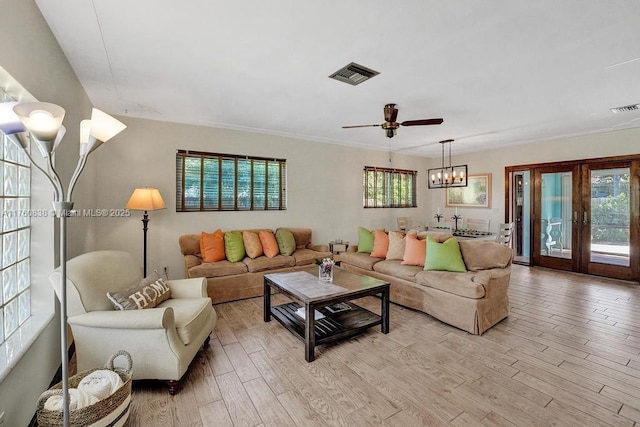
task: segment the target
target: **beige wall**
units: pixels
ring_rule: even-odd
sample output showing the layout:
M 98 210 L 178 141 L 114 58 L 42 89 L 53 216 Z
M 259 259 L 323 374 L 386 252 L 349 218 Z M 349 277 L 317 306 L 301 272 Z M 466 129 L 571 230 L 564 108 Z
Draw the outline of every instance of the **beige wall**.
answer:
M 56 160 L 64 181 L 68 180 L 77 158 L 79 125 L 81 117 L 85 117 L 91 106 L 75 75 L 33 1 L 17 0 L 3 0 L 0 16 L 0 65 L 39 100 L 57 103 L 67 109 L 67 135 Z M 0 412 L 5 412 L 4 426 L 26 426 L 34 414 L 37 398 L 46 389 L 60 364 L 59 337 L 59 322 L 55 316 L 0 383 Z M 55 253 L 54 222 L 51 218 L 43 219 L 32 219 L 31 243 L 32 263 L 32 313 L 53 309 L 55 296 L 46 277 L 55 265 Z M 32 209 L 51 209 L 52 189 L 40 172 L 34 169 L 32 173 Z M 75 235 L 69 246 L 69 254 L 76 254 L 84 251 L 84 239 L 76 237 L 86 235 L 87 229 L 75 228 L 70 234 Z M 90 170 L 84 184 L 79 187 L 76 196 L 80 199 L 90 199 L 92 175 Z
M 97 208 L 110 209 L 124 207 L 133 189 L 138 186 L 159 187 L 167 205 L 167 210 L 150 212 L 148 243 L 149 271 L 167 265 L 170 278 L 184 277 L 184 268 L 177 241 L 180 234 L 229 229 L 288 226 L 313 228 L 315 243 L 325 243 L 336 238 L 357 242 L 357 226 L 394 229 L 396 216 L 411 216 L 413 221 L 424 224 L 430 221 L 438 206 L 450 217 L 454 209 L 444 209 L 444 190 L 426 190 L 426 169 L 441 160 L 392 154 L 392 167 L 419 170 L 418 209 L 362 209 L 362 169 L 364 165 L 384 166 L 389 164 L 388 152 L 359 149 L 260 134 L 121 117 L 129 126 L 126 131 L 96 153 L 92 160 L 97 171 L 96 190 Z M 182 149 L 286 158 L 288 171 L 288 207 L 286 211 L 175 213 L 175 151 Z M 455 156 L 455 163 L 468 163 L 470 173 L 492 173 L 492 209 L 460 209 L 459 213 L 464 217 L 488 218 L 495 229 L 504 217 L 504 167 L 519 164 L 630 154 L 636 152 L 634 143 L 640 135 L 640 130 L 628 130 L 528 144 L 478 153 Z M 97 218 L 89 240 L 91 249 L 125 249 L 142 258 L 141 212 L 132 211 L 131 218 Z
M 120 117 L 129 127 L 124 133 L 97 152 L 93 159 L 97 172 L 97 186 L 98 208 L 110 209 L 124 207 L 134 188 L 141 186 L 158 187 L 167 205 L 167 210 L 149 212 L 148 255 L 149 270 L 168 265 L 170 278 L 184 277 L 183 261 L 177 242 L 180 234 L 207 231 L 262 227 L 273 228 L 284 226 L 312 228 L 315 243 L 325 243 L 336 238 L 356 242 L 358 226 L 394 228 L 397 214 L 421 217 L 427 194 L 424 184 L 418 187 L 418 209 L 362 209 L 362 170 L 365 165 L 389 166 L 388 152 L 358 149 L 253 133 L 176 124 Z M 287 158 L 288 194 L 288 206 L 286 211 L 175 213 L 175 154 L 177 149 L 182 149 L 283 158 Z M 131 218 L 101 218 L 95 221 L 96 226 L 92 238 L 94 249 L 126 249 L 137 255 L 142 263 L 142 212 L 133 212 Z M 427 159 L 406 156 L 392 155 L 392 166 L 422 171 L 426 169 Z M 386 146 L 386 141 L 381 141 L 382 148 Z

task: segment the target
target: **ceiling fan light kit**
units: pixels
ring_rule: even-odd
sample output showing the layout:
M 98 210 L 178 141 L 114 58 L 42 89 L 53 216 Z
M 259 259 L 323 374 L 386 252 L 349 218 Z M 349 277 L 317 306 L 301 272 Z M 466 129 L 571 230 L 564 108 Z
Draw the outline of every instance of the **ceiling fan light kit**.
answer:
M 428 189 L 437 189 L 453 187 L 466 187 L 468 184 L 468 176 L 467 165 L 460 165 L 452 166 L 451 157 L 451 143 L 455 140 L 451 139 L 438 142 L 442 145 L 441 167 L 437 168 L 428 169 Z M 445 145 L 448 145 L 448 161 L 445 166 Z

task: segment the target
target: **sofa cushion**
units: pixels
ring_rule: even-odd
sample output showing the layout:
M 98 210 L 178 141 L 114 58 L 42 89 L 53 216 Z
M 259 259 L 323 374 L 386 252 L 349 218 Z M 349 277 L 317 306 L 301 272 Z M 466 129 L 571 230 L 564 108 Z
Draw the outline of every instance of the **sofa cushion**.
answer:
M 189 278 L 206 277 L 217 277 L 233 275 L 247 273 L 248 271 L 246 264 L 239 262 L 234 263 L 224 260 L 213 263 L 205 263 L 192 267 L 189 271 Z
M 190 344 L 195 337 L 204 329 L 209 322 L 212 315 L 211 302 L 210 298 L 181 298 L 177 299 L 169 299 L 158 306 L 161 307 L 170 307 L 173 309 L 176 329 L 178 336 L 185 346 Z
M 405 239 L 405 250 L 402 262 L 403 266 L 404 265 L 424 266 L 426 251 L 426 244 L 424 240 L 418 240 L 415 236 L 411 235 L 407 235 Z
M 285 228 L 277 228 L 275 235 L 276 239 L 279 249 L 280 254 L 287 256 L 291 255 L 296 249 L 296 244 L 295 239 L 291 231 Z
M 404 255 L 405 247 L 404 233 L 399 231 L 390 231 L 388 237 L 389 235 L 389 247 L 386 256 L 386 260 L 402 260 Z
M 243 240 L 244 245 L 247 256 L 251 258 L 255 258 L 259 256 L 263 255 L 263 250 L 262 245 L 259 238 L 258 233 L 251 231 L 246 230 L 242 232 Z
M 371 256 L 376 257 L 382 258 L 386 258 L 389 246 L 389 237 L 385 231 L 379 230 L 374 230 L 374 241 L 373 248 L 371 252 Z
M 316 251 L 309 249 L 297 249 L 292 255 L 295 259 L 295 266 L 305 265 L 309 265 L 314 264 L 316 259 L 320 260 L 320 259 L 328 257 L 332 257 L 333 254 L 330 252 L 320 251 Z
M 269 270 L 276 269 L 291 267 L 295 266 L 295 258 L 291 256 L 278 255 L 272 258 L 264 256 L 259 257 L 252 259 L 247 257 L 243 261 L 247 266 L 248 272 L 257 272 Z
M 279 248 L 275 237 L 271 231 L 266 230 L 262 230 L 258 232 L 265 256 L 272 258 L 279 254 Z
M 415 279 L 418 284 L 447 292 L 467 298 L 479 299 L 485 297 L 485 287 L 480 283 L 476 283 L 473 279 L 477 273 L 473 272 L 468 272 L 462 273 L 458 272 L 438 271 L 423 271 L 416 274 Z
M 505 268 L 511 264 L 513 253 L 512 249 L 507 246 L 491 241 L 481 240 L 463 240 L 459 242 L 460 248 L 467 270 L 477 271 L 495 268 Z
M 224 234 L 219 228 L 213 233 L 200 232 L 200 252 L 204 263 L 205 262 L 214 262 L 226 259 L 225 251 Z
M 287 228 L 292 233 L 295 240 L 295 244 L 297 249 L 306 248 L 312 244 L 312 230 L 309 228 Z
M 225 251 L 227 260 L 231 262 L 236 262 L 240 261 L 245 257 L 246 253 L 244 247 L 243 239 L 241 231 L 231 231 L 225 233 L 224 237 L 225 243 Z
M 455 272 L 467 272 L 466 267 L 463 261 L 458 242 L 456 238 L 451 238 L 443 243 L 439 243 L 437 242 L 429 236 L 426 243 L 427 247 L 427 254 L 424 267 L 425 270 L 439 270 Z
M 402 279 L 415 282 L 415 275 L 424 269 L 420 266 L 402 265 L 400 260 L 384 260 L 373 265 L 373 270 L 379 273 L 388 275 Z
M 373 249 L 375 232 L 362 227 L 358 227 L 358 252 L 363 253 L 371 253 Z
M 136 283 L 125 289 L 118 291 L 105 293 L 116 309 L 121 310 L 132 310 L 150 308 L 155 307 L 165 300 L 171 298 L 171 291 L 163 279 L 159 277 L 155 272 L 144 278 L 138 283 Z
M 340 260 L 343 262 L 368 271 L 373 271 L 373 266 L 377 263 L 383 260 L 382 258 L 372 257 L 369 253 L 351 252 L 342 252 L 340 255 Z

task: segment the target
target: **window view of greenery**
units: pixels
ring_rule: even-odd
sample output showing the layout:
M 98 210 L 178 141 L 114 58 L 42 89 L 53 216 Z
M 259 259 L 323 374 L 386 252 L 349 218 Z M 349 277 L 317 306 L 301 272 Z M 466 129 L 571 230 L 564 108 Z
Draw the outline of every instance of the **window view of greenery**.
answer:
M 417 207 L 416 198 L 416 183 L 417 171 L 373 167 L 369 166 L 364 166 L 363 183 L 364 192 L 363 197 L 363 206 L 366 208 L 386 208 L 409 207 Z
M 592 243 L 599 243 L 617 245 L 629 245 L 630 203 L 629 197 L 630 185 L 630 175 L 628 167 L 621 169 L 598 170 L 592 171 L 591 182 L 591 209 Z
M 270 159 L 237 155 L 196 152 L 178 150 L 176 157 L 176 212 L 200 211 L 282 210 L 286 209 L 286 159 Z

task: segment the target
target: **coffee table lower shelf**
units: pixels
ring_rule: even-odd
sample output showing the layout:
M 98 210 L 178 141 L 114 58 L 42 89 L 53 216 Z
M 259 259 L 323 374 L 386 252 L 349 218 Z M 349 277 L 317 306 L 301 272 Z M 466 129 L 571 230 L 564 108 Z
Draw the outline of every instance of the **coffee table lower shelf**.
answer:
M 351 310 L 339 313 L 331 313 L 323 307 L 315 309 L 325 315 L 324 318 L 315 320 L 315 344 L 318 345 L 328 343 L 358 334 L 373 326 L 382 324 L 382 317 L 354 304 L 350 304 Z M 300 307 L 294 302 L 276 306 L 271 308 L 271 315 L 277 319 L 283 326 L 304 342 L 305 340 L 305 319 L 294 313 Z

